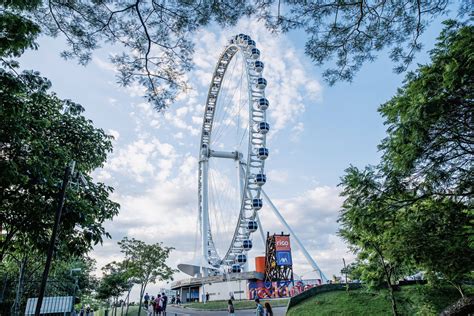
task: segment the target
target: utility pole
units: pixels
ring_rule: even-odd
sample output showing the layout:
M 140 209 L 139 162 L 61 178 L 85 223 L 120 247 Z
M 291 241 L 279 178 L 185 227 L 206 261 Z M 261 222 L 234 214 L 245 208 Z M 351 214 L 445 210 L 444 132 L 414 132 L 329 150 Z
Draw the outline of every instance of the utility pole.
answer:
M 58 205 L 56 211 L 54 224 L 47 255 L 46 262 L 44 270 L 40 287 L 40 291 L 38 297 L 36 305 L 35 316 L 40 316 L 40 313 L 45 292 L 48 277 L 53 255 L 57 236 L 59 228 L 62 211 L 64 204 L 66 190 L 70 179 L 71 174 L 74 172 L 75 165 L 75 161 L 72 161 L 65 169 L 61 190 L 59 196 Z

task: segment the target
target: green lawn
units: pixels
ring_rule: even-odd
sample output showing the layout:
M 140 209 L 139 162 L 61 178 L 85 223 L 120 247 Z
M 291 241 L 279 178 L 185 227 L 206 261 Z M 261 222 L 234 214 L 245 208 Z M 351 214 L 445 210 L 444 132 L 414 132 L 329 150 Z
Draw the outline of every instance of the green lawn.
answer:
M 391 315 L 391 307 L 388 295 L 388 291 L 369 292 L 362 289 L 348 292 L 342 291 L 327 292 L 319 294 L 291 308 L 288 313 L 287 316 L 341 315 Z M 446 307 L 460 298 L 459 293 L 453 288 L 448 288 L 432 289 L 427 286 L 417 285 L 415 286 L 406 286 L 396 293 L 399 310 L 402 315 L 436 315 Z M 474 292 L 473 287 L 467 289 L 472 295 Z
M 138 310 L 138 306 L 129 306 L 129 310 L 127 314 L 125 314 L 125 306 L 123 310 L 123 315 L 126 316 L 137 316 Z M 94 316 L 105 316 L 105 314 L 104 309 L 100 309 L 99 311 L 94 312 Z M 141 315 L 146 316 L 146 313 L 143 306 L 142 309 Z M 117 308 L 117 315 L 121 315 L 121 308 Z M 110 316 L 112 315 L 112 311 L 110 308 L 109 311 L 108 316 Z
M 227 310 L 227 301 L 210 301 L 205 304 L 201 303 L 195 303 L 185 304 L 184 306 L 197 309 L 208 310 Z M 254 300 L 243 300 L 241 301 L 233 301 L 235 309 L 251 309 L 256 307 Z M 288 299 L 279 299 L 275 300 L 268 300 L 273 307 L 286 306 L 288 302 Z M 262 306 L 267 300 L 261 300 Z

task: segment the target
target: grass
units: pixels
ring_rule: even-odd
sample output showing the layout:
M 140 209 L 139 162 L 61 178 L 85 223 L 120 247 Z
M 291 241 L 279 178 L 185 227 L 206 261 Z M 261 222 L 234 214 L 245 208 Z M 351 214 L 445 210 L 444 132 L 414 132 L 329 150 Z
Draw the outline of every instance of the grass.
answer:
M 124 308 L 123 315 L 126 316 L 137 316 L 138 310 L 138 306 L 129 306 L 129 310 L 127 314 L 125 314 L 125 306 Z M 105 310 L 106 309 L 102 308 L 99 310 L 94 312 L 94 316 L 105 316 Z M 141 315 L 145 316 L 147 315 L 145 310 L 144 309 L 143 305 Z M 117 315 L 121 315 L 121 308 L 118 307 L 117 310 Z M 111 316 L 112 314 L 112 308 L 109 308 L 108 316 Z
M 392 315 L 391 306 L 387 290 L 372 292 L 361 289 L 348 292 L 342 291 L 327 292 L 319 294 L 291 308 L 288 312 L 287 316 L 342 315 Z M 460 298 L 459 293 L 453 288 L 444 287 L 436 289 L 421 285 L 415 285 L 402 287 L 401 290 L 396 292 L 397 305 L 401 315 L 436 315 L 446 307 Z M 470 287 L 466 291 L 472 295 L 474 293 L 474 288 Z
M 227 310 L 227 300 L 225 301 L 210 301 L 205 304 L 201 303 L 194 303 L 186 304 L 183 306 L 196 309 L 205 310 Z M 254 300 L 244 300 L 240 301 L 233 301 L 234 307 L 236 310 L 243 309 L 252 309 L 256 306 Z M 273 307 L 286 306 L 288 302 L 288 299 L 277 299 L 275 300 L 268 300 L 272 306 Z M 262 306 L 267 300 L 261 300 Z

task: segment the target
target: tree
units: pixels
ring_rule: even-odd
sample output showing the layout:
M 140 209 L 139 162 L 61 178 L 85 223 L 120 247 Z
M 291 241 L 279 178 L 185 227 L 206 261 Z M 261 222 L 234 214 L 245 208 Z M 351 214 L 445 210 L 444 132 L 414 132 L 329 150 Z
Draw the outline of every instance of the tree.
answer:
M 387 204 L 383 196 L 380 183 L 377 179 L 374 168 L 368 167 L 362 171 L 354 167 L 349 167 L 342 179 L 341 184 L 344 188 L 341 194 L 345 198 L 339 219 L 341 226 L 339 233 L 343 239 L 349 243 L 351 249 L 358 255 L 361 271 L 361 278 L 371 287 L 379 287 L 384 283 L 389 291 L 393 315 L 398 315 L 397 305 L 394 294 L 394 284 L 398 277 L 403 258 L 399 257 L 396 246 L 398 235 L 396 228 L 397 223 L 396 214 Z
M 388 134 L 379 147 L 383 153 L 382 167 L 384 173 L 390 176 L 389 183 L 411 191 L 418 198 L 426 197 L 443 198 L 464 203 L 472 202 L 474 183 L 474 169 L 472 164 L 474 152 L 473 148 L 474 90 L 474 68 L 472 58 L 474 51 L 474 27 L 448 20 L 435 48 L 431 53 L 432 64 L 422 66 L 414 73 L 408 74 L 404 87 L 399 90 L 396 96 L 380 107 L 379 111 L 385 119 Z
M 389 49 L 391 59 L 397 64 L 396 71 L 403 71 L 412 60 L 415 53 L 421 49 L 420 36 L 433 19 L 447 13 L 450 0 L 422 1 L 399 0 L 395 1 L 324 1 L 318 0 L 270 1 L 177 1 L 137 0 L 115 1 L 10 0 L 2 2 L 4 13 L 18 15 L 41 27 L 45 34 L 53 36 L 63 35 L 70 48 L 61 55 L 66 58 L 76 58 L 82 65 L 91 60 L 91 53 L 103 43 L 118 44 L 123 53 L 111 57 L 119 72 L 119 82 L 124 85 L 139 84 L 146 89 L 146 97 L 159 110 L 169 106 L 179 92 L 187 89 L 185 73 L 193 67 L 192 56 L 196 30 L 215 21 L 221 26 L 234 25 L 242 16 L 252 16 L 265 21 L 268 29 L 285 32 L 296 29 L 302 29 L 307 33 L 306 52 L 318 65 L 335 60 L 335 66 L 324 71 L 324 77 L 331 83 L 341 80 L 350 80 L 365 62 L 374 60 L 381 50 Z M 459 13 L 465 14 L 470 12 L 470 2 L 466 0 L 460 4 Z
M 95 128 L 90 121 L 80 114 L 85 110 L 80 105 L 68 100 L 61 100 L 55 95 L 48 92 L 51 83 L 36 72 L 25 72 L 19 75 L 0 69 L 0 123 L 2 127 L 0 131 L 0 220 L 3 234 L 0 239 L 0 258 L 26 242 L 42 250 L 46 249 L 54 216 L 54 211 L 64 168 L 72 160 L 76 160 L 76 170 L 81 173 L 81 184 L 70 185 L 66 197 L 65 209 L 59 240 L 63 241 L 59 246 L 65 251 L 81 255 L 91 248 L 92 244 L 101 242 L 103 235 L 108 236 L 102 223 L 118 213 L 118 205 L 108 198 L 113 189 L 101 183 L 95 183 L 88 174 L 104 163 L 107 153 L 112 150 L 110 138 L 103 130 Z
M 340 233 L 357 253 L 362 264 L 369 265 L 378 255 L 386 280 L 390 279 L 389 270 L 395 267 L 401 271 L 409 271 L 414 266 L 430 275 L 450 282 L 463 295 L 461 283 L 474 268 L 474 249 L 468 242 L 473 230 L 472 195 L 474 172 L 472 164 L 474 160 L 472 123 L 474 118 L 473 95 L 473 46 L 474 27 L 448 20 L 435 48 L 431 53 L 432 64 L 421 66 L 416 72 L 408 74 L 405 86 L 389 101 L 381 106 L 380 111 L 388 124 L 387 135 L 379 147 L 382 151 L 382 160 L 377 167 L 366 167 L 363 171 L 351 166 L 342 179 L 344 201 L 340 218 L 341 226 Z M 362 273 L 361 278 L 367 280 L 375 274 Z
M 140 284 L 140 295 L 138 315 L 141 313 L 141 303 L 148 284 L 171 279 L 175 270 L 171 269 L 166 263 L 170 253 L 175 248 L 167 247 L 163 247 L 162 243 L 148 244 L 142 241 L 133 238 L 131 239 L 125 237 L 118 243 L 121 249 L 121 252 L 125 254 L 125 258 L 127 269 L 138 284 Z
M 123 264 L 114 261 L 108 264 L 101 269 L 104 273 L 102 278 L 96 291 L 96 295 L 97 299 L 104 300 L 108 302 L 112 299 L 112 303 L 114 307 L 115 314 L 116 316 L 116 306 L 119 298 L 124 292 L 128 290 L 129 286 L 129 272 L 125 270 Z

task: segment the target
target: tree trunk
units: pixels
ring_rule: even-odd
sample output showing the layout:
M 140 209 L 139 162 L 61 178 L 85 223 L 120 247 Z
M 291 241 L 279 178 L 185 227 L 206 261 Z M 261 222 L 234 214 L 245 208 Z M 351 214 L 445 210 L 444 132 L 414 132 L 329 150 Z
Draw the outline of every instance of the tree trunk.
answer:
M 451 282 L 452 285 L 457 289 L 463 299 L 465 297 L 464 290 L 463 292 L 462 285 L 459 283 Z
M 385 263 L 384 258 L 380 250 L 376 247 L 374 247 L 374 248 L 379 256 L 383 269 L 388 287 L 389 293 L 390 295 L 392 312 L 394 316 L 399 316 L 398 312 L 396 302 L 394 295 L 393 287 L 391 283 L 391 274 L 388 270 L 388 268 L 386 264 Z
M 129 306 L 129 296 L 131 291 L 133 287 L 133 284 L 129 289 L 127 294 L 126 301 L 126 310 L 125 315 L 128 316 Z
M 140 294 L 139 305 L 138 314 L 136 315 L 140 316 L 141 315 L 141 311 L 142 303 L 143 296 L 145 292 L 147 284 L 147 282 L 145 282 L 141 284 Z

